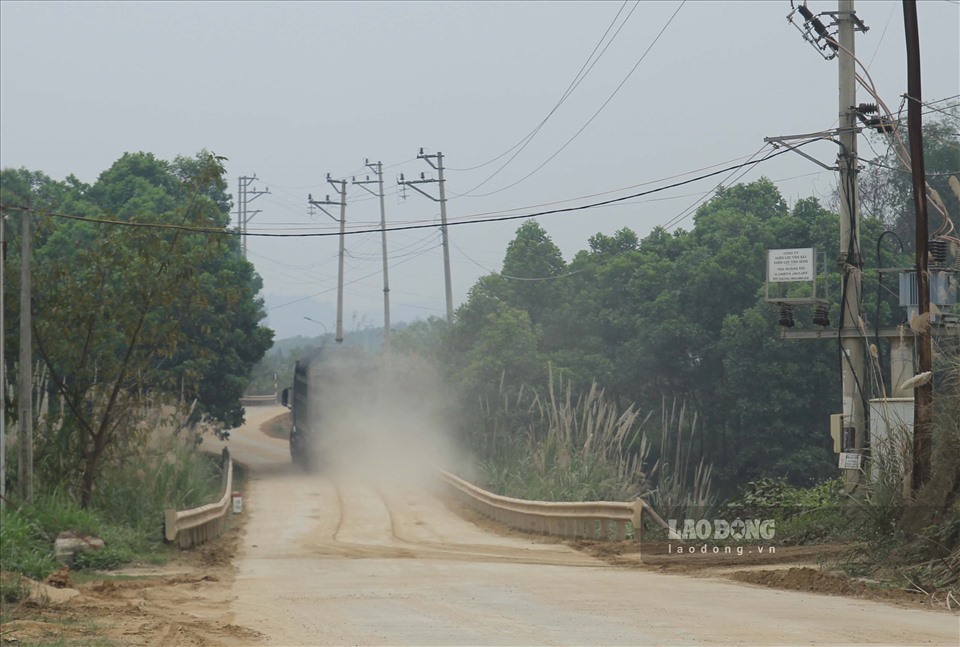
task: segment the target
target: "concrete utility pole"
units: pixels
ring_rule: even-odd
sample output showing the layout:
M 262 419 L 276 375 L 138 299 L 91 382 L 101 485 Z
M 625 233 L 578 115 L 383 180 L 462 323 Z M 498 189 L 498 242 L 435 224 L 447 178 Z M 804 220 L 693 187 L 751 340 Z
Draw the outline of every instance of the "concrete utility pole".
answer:
M 928 269 L 928 237 L 924 154 L 923 156 L 920 50 L 916 0 L 903 0 L 903 8 L 907 61 L 908 91 L 908 131 L 915 210 L 916 264 L 919 328 L 917 334 L 918 375 L 932 370 L 932 343 L 929 317 L 930 307 L 930 295 Z M 930 479 L 932 456 L 932 413 L 933 385 L 931 379 L 924 384 L 916 386 L 914 392 L 914 417 L 912 489 L 915 494 Z
M 842 388 L 844 423 L 843 451 L 862 455 L 865 437 L 864 382 L 865 347 L 861 311 L 862 289 L 862 261 L 860 241 L 860 219 L 858 181 L 857 137 L 858 131 L 856 111 L 855 40 L 854 0 L 840 0 L 836 17 L 839 48 L 839 140 L 840 254 L 838 260 L 841 274 L 842 298 L 839 328 L 842 366 Z M 860 474 L 859 468 L 845 471 L 845 480 L 849 489 L 858 482 Z
M 240 231 L 242 240 L 242 251 L 245 259 L 247 256 L 247 225 L 261 210 L 249 211 L 247 207 L 249 203 L 262 195 L 270 193 L 269 188 L 262 190 L 254 190 L 249 188 L 252 183 L 257 180 L 255 173 L 253 176 L 242 176 L 238 178 L 238 190 L 237 194 L 238 216 L 238 227 Z
M 444 176 L 443 158 L 442 151 L 432 155 L 425 154 L 422 147 L 417 157 L 424 160 L 433 168 L 438 171 L 438 179 L 426 178 L 422 172 L 419 180 L 406 181 L 402 173 L 398 182 L 401 186 L 409 186 L 429 199 L 440 203 L 441 215 L 441 227 L 445 285 L 446 309 L 447 321 L 452 322 L 453 313 L 452 294 L 452 286 L 450 264 Z M 420 189 L 417 184 L 439 182 L 439 199 Z
M 22 501 L 33 503 L 33 440 L 32 417 L 32 315 L 30 250 L 31 242 L 31 211 L 22 210 L 21 260 L 20 327 L 19 379 L 18 450 L 18 493 Z
M 345 231 L 346 187 L 346 180 L 334 181 L 328 172 L 326 179 L 340 196 L 340 201 L 331 201 L 328 194 L 323 202 L 313 200 L 312 195 L 308 195 L 308 204 L 316 206 L 335 221 L 337 220 L 324 206 L 340 205 L 339 232 L 339 254 L 338 277 L 337 313 L 335 342 L 339 344 L 343 342 L 343 299 L 344 277 Z
M 382 164 L 379 160 L 376 164 L 372 164 L 367 159 L 364 164 L 377 175 L 377 180 L 371 180 L 368 175 L 366 180 L 357 181 L 354 177 L 352 183 L 359 186 L 371 194 L 379 197 L 381 224 L 384 305 L 384 336 L 383 347 L 384 351 L 389 351 L 391 327 L 390 318 L 390 312 L 387 239 Z M 378 187 L 378 193 L 374 192 L 365 185 L 376 183 Z

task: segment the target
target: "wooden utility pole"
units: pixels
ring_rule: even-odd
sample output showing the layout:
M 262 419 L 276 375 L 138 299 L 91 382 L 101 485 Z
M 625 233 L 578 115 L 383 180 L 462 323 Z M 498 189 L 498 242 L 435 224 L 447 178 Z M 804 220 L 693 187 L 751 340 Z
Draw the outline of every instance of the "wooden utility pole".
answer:
M 18 494 L 21 500 L 29 503 L 33 502 L 33 440 L 32 417 L 32 358 L 31 275 L 30 258 L 31 236 L 31 211 L 25 208 L 22 213 L 21 256 L 20 327 L 20 347 L 18 372 L 19 380 L 18 437 Z
M 917 332 L 918 375 L 932 370 L 932 344 L 930 324 L 930 297 L 928 267 L 928 233 L 926 203 L 925 168 L 923 154 L 920 51 L 916 0 L 903 0 L 903 8 L 907 61 L 908 101 L 908 132 L 915 211 L 916 263 L 919 326 Z M 932 410 L 933 388 L 932 379 L 923 384 L 916 386 L 914 392 L 914 421 L 912 487 L 914 494 L 930 479 L 932 452 Z

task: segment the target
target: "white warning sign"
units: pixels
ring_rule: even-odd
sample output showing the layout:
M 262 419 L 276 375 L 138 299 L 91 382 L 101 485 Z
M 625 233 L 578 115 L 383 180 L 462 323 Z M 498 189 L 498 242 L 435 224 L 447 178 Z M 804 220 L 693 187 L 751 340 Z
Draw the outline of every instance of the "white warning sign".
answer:
M 815 277 L 815 256 L 813 247 L 792 249 L 768 250 L 768 263 L 767 274 L 769 283 L 778 283 L 808 281 L 813 281 Z

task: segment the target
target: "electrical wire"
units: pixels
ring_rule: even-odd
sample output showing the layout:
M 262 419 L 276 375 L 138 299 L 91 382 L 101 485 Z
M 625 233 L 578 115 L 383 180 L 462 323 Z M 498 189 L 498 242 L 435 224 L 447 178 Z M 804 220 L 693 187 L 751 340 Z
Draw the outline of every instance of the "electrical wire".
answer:
M 891 1 L 891 9 L 874 51 L 866 67 L 869 69 L 876 57 L 892 20 L 893 15 L 897 7 L 897 3 Z
M 535 174 L 555 158 L 581 134 L 600 114 L 619 92 L 657 43 L 685 4 L 687 0 L 682 0 L 674 12 L 638 60 L 620 83 L 581 128 L 556 151 L 542 163 L 527 174 L 514 182 L 496 190 L 479 194 L 472 194 L 480 185 L 458 196 L 476 198 L 489 196 L 509 189 L 519 184 Z
M 586 268 L 557 275 L 542 277 L 519 277 L 507 275 L 490 269 L 481 264 L 471 257 L 461 248 L 455 243 L 451 241 L 451 245 L 455 248 L 469 261 L 473 264 L 491 274 L 510 280 L 536 282 L 540 282 L 554 280 L 578 274 L 586 271 Z
M 179 231 L 216 235 L 280 238 L 305 238 L 328 237 L 340 235 L 337 231 L 302 232 L 267 232 L 253 231 L 241 232 L 235 229 L 190 226 L 165 223 L 126 221 L 98 218 L 94 218 L 39 209 L 33 209 L 28 206 L 4 203 L 0 203 L 0 209 L 19 211 L 28 211 L 38 216 L 83 221 L 96 224 Z M 463 220 L 448 221 L 447 226 L 467 225 L 500 222 L 582 211 L 625 201 L 661 192 L 727 173 L 734 170 L 755 166 L 763 162 L 811 143 L 809 140 L 790 149 L 775 151 L 758 160 L 753 160 L 637 193 L 582 205 L 546 210 L 532 213 L 496 216 Z M 360 234 L 438 228 L 442 226 L 439 222 L 417 224 L 395 225 L 384 229 L 378 228 L 346 230 L 343 235 L 356 235 Z
M 503 166 L 507 164 L 529 144 L 547 122 L 586 77 L 626 23 L 639 4 L 639 1 L 635 3 L 634 7 L 617 31 L 591 65 L 590 63 L 594 56 L 621 15 L 629 0 L 624 0 L 619 10 L 575 76 L 555 105 L 533 130 L 510 148 L 494 158 L 478 165 L 464 168 L 447 168 L 451 171 L 472 171 L 486 166 L 501 159 L 519 147 L 521 149 Z M 504 167 L 502 166 L 493 175 L 487 178 L 481 185 L 496 175 Z
M 266 311 L 272 311 L 298 303 L 335 290 L 338 287 L 332 287 L 279 305 L 265 308 Z M 361 277 L 345 282 L 343 286 L 351 285 L 376 275 L 380 274 L 383 270 L 377 270 Z M 387 266 L 391 269 L 414 260 L 418 256 L 414 256 Z M 420 256 L 440 246 L 436 245 L 431 248 L 421 253 Z
M 855 72 L 855 79 L 877 102 L 878 107 L 882 109 L 885 118 L 892 117 L 892 113 L 880 95 L 869 71 L 850 49 L 842 45 L 829 35 L 825 35 L 823 39 L 838 51 L 843 50 L 863 71 L 866 80 Z M 927 198 L 931 204 L 942 216 L 943 222 L 934 235 L 947 235 L 952 233 L 955 229 L 944 204 L 935 191 L 925 182 Z M 892 136 L 896 143 L 894 150 L 898 158 L 905 168 L 911 168 L 910 156 L 900 131 L 899 125 L 895 125 L 892 129 Z
M 952 106 L 947 106 L 947 109 L 937 108 L 929 104 L 908 95 L 902 95 L 905 99 L 917 102 L 924 106 L 928 108 L 933 112 L 937 112 L 954 118 L 957 114 L 946 111 L 952 108 L 956 108 L 960 104 L 956 104 Z
M 730 174 L 714 187 L 701 195 L 698 199 L 679 214 L 663 225 L 663 229 L 667 230 L 675 226 L 687 218 L 700 204 L 704 202 L 713 194 L 725 185 L 729 183 L 731 177 L 739 171 L 742 166 L 732 170 Z M 754 153 L 748 159 L 748 164 L 769 145 L 765 143 Z M 767 159 L 772 155 L 769 155 L 755 163 L 759 163 Z

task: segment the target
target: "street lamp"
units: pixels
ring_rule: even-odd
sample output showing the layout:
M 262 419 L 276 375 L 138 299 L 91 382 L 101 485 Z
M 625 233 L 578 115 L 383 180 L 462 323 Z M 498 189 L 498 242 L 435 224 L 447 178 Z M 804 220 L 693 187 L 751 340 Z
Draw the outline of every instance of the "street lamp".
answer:
M 308 316 L 304 316 L 303 318 L 319 325 L 323 328 L 324 332 L 324 337 L 325 337 L 329 334 L 326 327 L 323 323 L 312 318 Z

